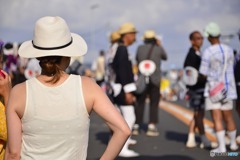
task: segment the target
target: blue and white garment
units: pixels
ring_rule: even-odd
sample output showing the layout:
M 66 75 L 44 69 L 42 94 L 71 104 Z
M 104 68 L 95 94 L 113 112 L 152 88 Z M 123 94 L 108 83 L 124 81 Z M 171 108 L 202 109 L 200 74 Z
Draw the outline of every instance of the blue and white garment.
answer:
M 200 69 L 200 73 L 206 76 L 207 76 L 207 82 L 215 81 L 219 81 L 222 77 L 224 77 L 222 81 L 224 82 L 227 90 L 227 99 L 235 99 L 237 98 L 235 81 L 234 76 L 234 58 L 233 51 L 229 46 L 222 44 L 216 44 L 207 48 L 204 52 L 202 56 L 202 59 Z M 207 84 L 204 92 L 204 96 L 207 97 L 209 96 L 208 89 L 209 89 Z M 223 72 L 225 58 L 227 58 L 226 62 L 227 62 L 226 70 L 224 74 L 224 76 L 222 76 Z

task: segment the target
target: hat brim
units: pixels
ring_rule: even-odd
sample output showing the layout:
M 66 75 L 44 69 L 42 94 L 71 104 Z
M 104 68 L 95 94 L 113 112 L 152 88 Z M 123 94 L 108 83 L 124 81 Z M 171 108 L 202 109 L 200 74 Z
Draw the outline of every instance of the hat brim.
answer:
M 203 33 L 204 37 L 208 38 L 209 36 L 209 34 L 205 29 Z
M 151 39 L 157 39 L 156 36 L 152 37 L 146 37 L 144 36 L 140 39 L 144 40 Z
M 138 31 L 136 30 L 132 31 L 126 31 L 120 32 L 119 30 L 119 34 L 122 35 L 134 33 L 136 33 L 137 35 Z
M 72 39 L 72 43 L 68 46 L 64 48 L 52 50 L 45 50 L 37 49 L 33 47 L 32 40 L 24 42 L 20 47 L 18 53 L 21 57 L 28 58 L 33 58 L 49 56 L 58 56 L 73 57 L 77 57 L 86 54 L 87 50 L 87 45 L 85 41 L 80 35 L 73 33 L 71 33 Z
M 4 47 L 3 51 L 4 55 L 14 55 L 14 49 L 5 49 Z
M 212 34 L 205 30 L 204 31 L 203 33 L 204 37 L 208 38 L 209 36 L 216 37 L 220 36 L 221 35 L 219 31 L 219 33 Z

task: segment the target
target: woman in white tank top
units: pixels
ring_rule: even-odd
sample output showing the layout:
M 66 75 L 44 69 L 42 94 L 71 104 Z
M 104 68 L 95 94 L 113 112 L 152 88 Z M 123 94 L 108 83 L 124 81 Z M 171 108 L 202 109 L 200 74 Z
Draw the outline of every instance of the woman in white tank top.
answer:
M 105 151 L 102 155 L 101 159 L 114 159 L 119 153 L 121 149 L 131 132 L 126 123 L 120 114 L 115 108 L 100 87 L 94 81 L 89 78 L 75 75 L 69 75 L 64 71 L 68 66 L 70 61 L 70 57 L 83 56 L 87 51 L 87 46 L 84 40 L 78 35 L 70 32 L 66 23 L 61 17 L 43 17 L 36 22 L 34 35 L 34 39 L 23 43 L 19 50 L 19 56 L 27 58 L 37 58 L 42 69 L 41 75 L 38 76 L 16 86 L 12 89 L 7 109 L 8 135 L 8 144 L 5 156 L 7 160 L 17 159 L 26 160 L 85 160 L 87 156 L 89 127 L 90 123 L 89 114 L 93 110 L 104 119 L 113 132 L 113 135 Z

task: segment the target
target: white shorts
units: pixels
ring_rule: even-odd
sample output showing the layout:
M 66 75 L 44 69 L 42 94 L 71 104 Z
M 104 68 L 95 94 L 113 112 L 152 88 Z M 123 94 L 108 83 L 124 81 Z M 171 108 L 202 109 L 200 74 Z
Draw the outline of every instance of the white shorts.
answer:
M 223 104 L 221 103 L 212 103 L 212 102 L 209 97 L 206 97 L 205 100 L 205 110 L 212 110 L 216 109 L 225 110 L 232 110 L 233 108 L 233 102 L 234 101 L 230 100 Z

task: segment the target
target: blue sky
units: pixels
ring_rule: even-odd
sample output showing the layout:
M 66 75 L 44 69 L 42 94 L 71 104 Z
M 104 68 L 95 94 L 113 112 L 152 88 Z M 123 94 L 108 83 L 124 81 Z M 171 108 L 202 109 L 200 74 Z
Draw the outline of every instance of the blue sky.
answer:
M 87 42 L 89 49 L 88 53 L 84 58 L 86 62 L 92 62 L 94 58 L 98 55 L 98 51 L 102 49 L 107 50 L 109 46 L 108 37 L 109 33 L 117 29 L 124 22 L 133 22 L 139 32 L 137 36 L 137 42 L 129 48 L 130 55 L 134 57 L 138 45 L 142 43 L 141 38 L 145 30 L 150 29 L 155 30 L 157 34 L 161 36 L 163 45 L 169 56 L 168 61 L 162 64 L 162 69 L 167 69 L 175 67 L 181 67 L 189 47 L 189 43 L 188 36 L 191 31 L 196 30 L 202 31 L 208 22 L 214 21 L 219 24 L 223 35 L 235 34 L 232 39 L 225 38 L 221 40 L 234 48 L 240 51 L 240 44 L 237 37 L 237 33 L 240 28 L 240 0 L 150 0 L 123 0 L 119 1 L 115 0 L 60 0 L 0 0 L 0 37 L 3 41 L 20 42 L 27 40 L 32 39 L 34 24 L 37 19 L 44 16 L 62 16 L 67 22 L 71 31 L 82 35 Z M 209 44 L 205 38 L 202 49 L 203 51 Z

